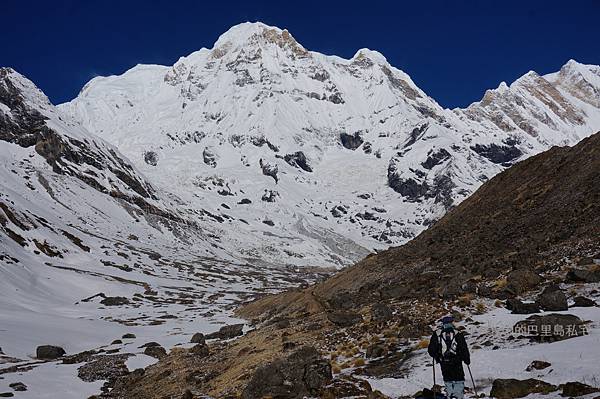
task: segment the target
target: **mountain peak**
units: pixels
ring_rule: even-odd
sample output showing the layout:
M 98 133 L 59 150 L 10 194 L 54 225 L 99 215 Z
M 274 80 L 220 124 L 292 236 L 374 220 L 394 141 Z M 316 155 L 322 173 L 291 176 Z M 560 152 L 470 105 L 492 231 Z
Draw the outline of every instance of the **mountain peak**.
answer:
M 296 55 L 300 56 L 304 56 L 308 53 L 304 47 L 299 44 L 287 30 L 267 25 L 261 22 L 245 22 L 232 27 L 220 36 L 215 43 L 213 47 L 213 56 L 219 58 L 230 50 L 243 49 L 250 46 L 265 47 L 273 44 L 285 50 L 289 50 Z

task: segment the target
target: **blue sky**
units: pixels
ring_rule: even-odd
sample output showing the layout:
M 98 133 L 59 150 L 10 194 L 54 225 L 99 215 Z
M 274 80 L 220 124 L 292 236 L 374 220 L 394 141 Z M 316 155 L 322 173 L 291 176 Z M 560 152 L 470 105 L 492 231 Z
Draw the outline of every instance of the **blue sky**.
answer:
M 502 81 L 511 82 L 531 69 L 543 74 L 557 70 L 570 58 L 585 63 L 600 64 L 600 1 L 375 1 L 249 1 L 126 1 L 47 1 L 1 0 L 0 66 L 11 66 L 31 79 L 57 104 L 72 99 L 89 79 L 97 75 L 119 74 L 139 63 L 173 64 L 178 58 L 202 47 L 211 47 L 217 37 L 231 26 L 244 21 L 258 21 L 288 29 L 296 39 L 308 49 L 349 58 L 360 48 L 367 47 L 382 52 L 391 64 L 407 72 L 420 87 L 441 104 L 448 107 L 463 106 L 480 99 L 486 89 L 496 87 Z

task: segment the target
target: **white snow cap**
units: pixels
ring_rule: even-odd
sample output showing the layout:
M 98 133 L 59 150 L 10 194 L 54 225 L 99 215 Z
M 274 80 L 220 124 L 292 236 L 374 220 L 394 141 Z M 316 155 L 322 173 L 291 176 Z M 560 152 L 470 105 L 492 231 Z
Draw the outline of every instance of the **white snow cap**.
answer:
M 279 33 L 284 32 L 280 28 L 267 25 L 261 22 L 245 22 L 234 26 L 221 35 L 219 37 L 212 48 L 219 47 L 229 42 L 232 43 L 242 43 L 247 41 L 252 36 L 261 32 L 266 29 L 271 30 L 275 30 Z
M 388 64 L 387 60 L 384 55 L 377 51 L 368 49 L 369 48 L 363 48 L 358 50 L 352 58 L 353 60 L 358 58 L 361 57 L 366 57 L 379 64 Z

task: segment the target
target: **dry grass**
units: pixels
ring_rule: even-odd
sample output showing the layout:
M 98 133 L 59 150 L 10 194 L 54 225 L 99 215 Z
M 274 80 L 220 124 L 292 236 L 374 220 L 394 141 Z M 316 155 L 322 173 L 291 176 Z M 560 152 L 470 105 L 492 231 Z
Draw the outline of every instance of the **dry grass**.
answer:
M 422 339 L 415 345 L 415 349 L 424 349 L 428 347 L 429 343 L 429 339 Z
M 472 301 L 474 297 L 472 294 L 466 294 L 462 296 L 459 296 L 457 300 L 457 304 L 462 307 L 465 307 L 470 306 Z
M 498 308 L 500 308 L 504 306 L 503 302 L 501 300 L 497 299 L 494 303 L 494 306 Z
M 482 302 L 477 302 L 475 305 L 475 310 L 477 314 L 483 314 L 486 310 L 487 309 L 484 303 Z
M 494 287 L 497 289 L 502 289 L 506 287 L 507 285 L 507 281 L 506 277 L 502 277 L 504 278 L 500 278 L 494 281 Z
M 365 361 L 364 358 L 360 357 L 358 358 L 356 358 L 353 363 L 354 367 L 358 367 L 363 366 L 365 365 Z

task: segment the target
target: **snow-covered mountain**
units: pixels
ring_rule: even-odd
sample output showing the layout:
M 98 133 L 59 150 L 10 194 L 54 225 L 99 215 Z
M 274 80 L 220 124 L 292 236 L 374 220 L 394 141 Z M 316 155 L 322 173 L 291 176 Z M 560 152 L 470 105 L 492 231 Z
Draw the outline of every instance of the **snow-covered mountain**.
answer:
M 117 149 L 58 111 L 32 82 L 10 68 L 0 68 L 0 293 L 0 364 L 22 365 L 35 351 L 36 346 L 46 344 L 59 345 L 70 353 L 101 347 L 130 331 L 145 339 L 168 343 L 186 332 L 218 330 L 218 323 L 229 318 L 225 310 L 257 293 L 271 292 L 315 278 L 309 274 L 287 270 L 275 270 L 237 261 L 222 249 L 210 228 L 198 225 L 196 214 L 187 212 L 180 199 L 152 185 Z M 51 397 L 62 396 L 60 376 L 73 374 L 74 368 L 61 368 L 55 385 L 39 387 L 48 379 L 42 375 L 49 370 L 42 365 L 30 375 L 37 396 L 46 391 Z M 84 390 L 96 391 L 97 386 L 87 386 Z M 83 394 L 73 390 L 74 398 Z
M 139 65 L 121 75 L 93 78 L 73 101 L 59 106 L 61 111 L 118 148 L 159 188 L 177 194 L 188 209 L 207 209 L 203 222 L 216 230 L 223 247 L 242 258 L 301 265 L 345 265 L 374 249 L 399 244 L 409 240 L 474 191 L 483 182 L 515 162 L 556 145 L 573 144 L 600 128 L 600 68 L 569 61 L 559 72 L 544 76 L 531 72 L 511 84 L 487 91 L 481 101 L 463 109 L 444 109 L 415 85 L 407 74 L 389 64 L 381 53 L 363 48 L 350 60 L 309 51 L 296 41 L 288 31 L 258 23 L 244 23 L 231 28 L 217 40 L 212 49 L 202 49 L 178 60 L 173 66 Z

